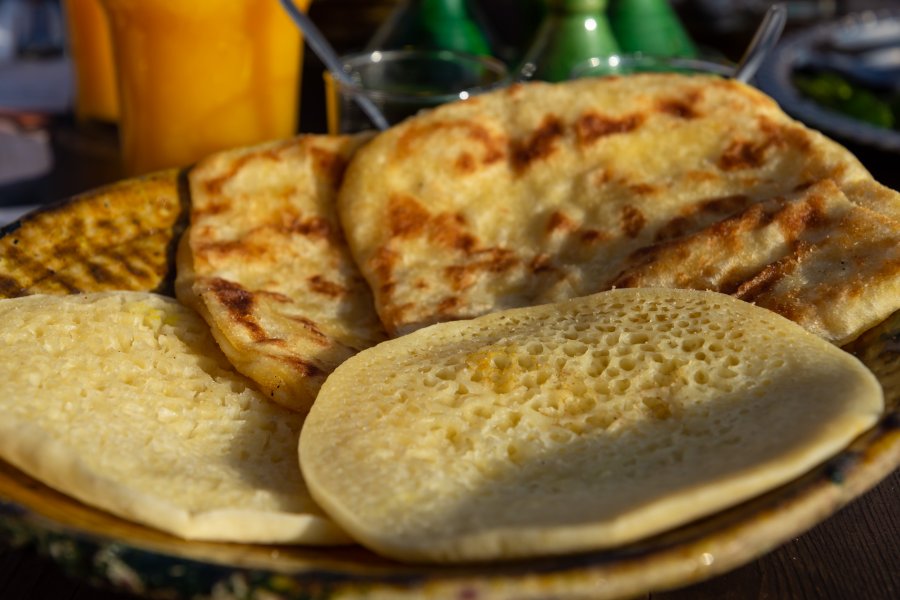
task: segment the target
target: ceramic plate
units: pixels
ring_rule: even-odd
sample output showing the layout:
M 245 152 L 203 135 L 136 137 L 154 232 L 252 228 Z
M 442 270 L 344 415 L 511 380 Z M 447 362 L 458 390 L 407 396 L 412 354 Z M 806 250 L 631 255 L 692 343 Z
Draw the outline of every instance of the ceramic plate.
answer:
M 880 422 L 839 455 L 795 481 L 758 498 L 676 530 L 619 549 L 535 560 L 452 567 L 408 565 L 381 558 L 357 546 L 326 549 L 187 542 L 92 509 L 53 490 L 0 461 L 0 543 L 31 547 L 57 562 L 71 575 L 99 584 L 160 598 L 402 598 L 429 595 L 470 599 L 497 598 L 620 598 L 690 584 L 730 570 L 760 556 L 809 529 L 870 488 L 900 465 L 900 312 L 849 346 L 876 374 L 886 391 L 887 410 Z M 141 262 L 138 272 L 150 271 L 146 264 L 161 265 L 152 277 L 128 275 L 131 289 L 170 290 L 172 253 L 186 210 L 147 230 L 160 211 L 145 211 L 140 203 L 122 201 L 120 211 L 130 224 L 146 225 L 115 241 L 118 257 L 136 249 L 146 255 L 151 241 L 161 262 Z M 82 253 L 88 256 L 102 253 L 112 230 L 118 236 L 122 228 L 85 228 L 83 214 L 97 214 L 91 205 L 116 201 L 110 192 L 92 195 L 29 216 L 23 223 L 0 230 L 0 249 L 20 248 L 31 233 L 42 232 L 45 247 L 49 224 L 79 232 Z M 78 265 L 68 264 L 36 278 L 37 285 L 58 285 L 60 273 L 67 273 L 70 288 Z M 32 253 L 33 258 L 61 256 L 58 248 L 48 247 Z M 178 188 L 175 177 L 153 183 L 171 191 Z M 9 275 L 0 271 L 0 294 Z M 173 194 L 172 206 L 178 206 L 178 194 Z
M 900 12 L 867 12 L 850 15 L 840 20 L 824 23 L 786 36 L 778 45 L 769 58 L 761 67 L 756 77 L 757 86 L 776 100 L 786 112 L 812 127 L 845 140 L 889 151 L 900 152 L 900 132 L 875 126 L 824 107 L 800 93 L 792 83 L 792 75 L 798 69 L 808 64 L 812 50 L 818 46 L 831 41 L 850 38 L 871 40 L 889 39 L 900 45 Z

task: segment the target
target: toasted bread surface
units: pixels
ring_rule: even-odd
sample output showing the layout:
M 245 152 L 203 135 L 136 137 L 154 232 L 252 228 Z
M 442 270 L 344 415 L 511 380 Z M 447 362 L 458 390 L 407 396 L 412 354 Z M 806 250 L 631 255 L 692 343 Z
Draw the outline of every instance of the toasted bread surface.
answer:
M 189 174 L 192 202 L 191 225 L 179 251 L 176 291 L 179 299 L 198 310 L 208 322 L 217 341 L 238 370 L 254 380 L 268 396 L 282 405 L 305 412 L 325 378 L 341 361 L 385 337 L 367 284 L 352 260 L 336 215 L 335 198 L 347 161 L 368 136 L 327 136 L 305 135 L 291 140 L 220 153 L 200 162 Z
M 799 259 L 796 268 L 805 268 L 803 249 L 789 248 L 797 239 L 824 235 L 811 204 L 813 195 L 864 206 L 847 223 L 830 222 L 849 245 L 865 231 L 878 230 L 881 242 L 900 236 L 894 222 L 876 217 L 896 215 L 900 194 L 877 185 L 850 151 L 785 115 L 771 99 L 751 87 L 711 76 L 644 74 L 626 77 L 576 80 L 559 84 L 529 83 L 444 106 L 410 119 L 373 140 L 352 160 L 339 199 L 340 214 L 355 258 L 372 287 L 380 317 L 391 334 L 401 334 L 435 322 L 466 318 L 505 308 L 545 303 L 598 292 L 626 279 L 643 251 L 652 256 L 659 245 L 693 235 L 713 243 L 721 253 L 735 240 L 744 248 L 700 278 L 729 280 L 723 291 L 736 291 L 774 273 L 789 273 L 779 261 Z M 894 255 L 881 255 L 873 245 L 865 256 L 879 276 L 868 283 L 867 302 L 850 301 L 837 308 L 847 314 L 840 322 L 818 312 L 827 302 L 818 303 L 801 321 L 833 342 L 846 341 L 900 307 Z M 767 224 L 744 218 L 740 232 L 729 229 L 743 213 L 772 213 L 771 204 L 796 203 L 780 247 L 751 252 Z M 681 285 L 677 257 L 670 256 L 655 268 L 665 272 L 658 285 Z M 827 285 L 823 298 L 841 286 L 842 273 L 803 278 L 806 286 Z M 769 307 L 791 306 L 791 285 L 771 286 Z M 859 298 L 857 281 L 836 294 L 846 300 Z
M 178 170 L 169 170 L 108 185 L 39 210 L 0 230 L 0 297 L 14 297 L 38 293 L 59 294 L 114 290 L 141 290 L 170 291 L 174 277 L 175 246 L 187 221 L 187 199 Z

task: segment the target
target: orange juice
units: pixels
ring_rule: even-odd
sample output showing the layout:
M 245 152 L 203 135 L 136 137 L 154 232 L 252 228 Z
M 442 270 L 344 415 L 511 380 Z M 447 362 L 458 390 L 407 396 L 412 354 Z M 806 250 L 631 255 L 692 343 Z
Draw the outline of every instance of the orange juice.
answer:
M 186 166 L 216 151 L 294 135 L 297 125 L 299 81 L 302 48 L 300 33 L 277 0 L 102 0 L 109 16 L 117 68 L 121 106 L 120 135 L 124 167 L 130 175 L 171 167 Z M 297 4 L 305 9 L 308 1 L 301 0 Z
M 97 119 L 107 121 L 115 121 L 118 116 L 118 106 L 115 74 L 107 21 L 99 0 L 65 0 L 64 6 L 70 43 L 70 50 L 74 60 L 76 83 L 76 95 L 75 108 L 76 116 L 81 120 Z

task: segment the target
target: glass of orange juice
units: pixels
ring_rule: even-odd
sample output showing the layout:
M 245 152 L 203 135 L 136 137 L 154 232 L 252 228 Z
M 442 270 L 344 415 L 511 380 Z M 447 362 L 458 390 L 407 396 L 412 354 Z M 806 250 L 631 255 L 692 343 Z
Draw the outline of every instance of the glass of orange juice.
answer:
M 297 124 L 302 44 L 300 33 L 277 0 L 102 0 L 110 25 L 117 72 L 120 107 L 120 139 L 124 170 L 130 175 L 188 165 L 216 151 L 294 135 Z M 309 0 L 297 0 L 298 7 L 306 9 Z
M 75 112 L 78 119 L 84 121 L 93 119 L 112 122 L 118 118 L 118 105 L 115 74 L 107 21 L 99 0 L 65 0 L 64 5 L 71 54 L 74 60 L 76 83 Z

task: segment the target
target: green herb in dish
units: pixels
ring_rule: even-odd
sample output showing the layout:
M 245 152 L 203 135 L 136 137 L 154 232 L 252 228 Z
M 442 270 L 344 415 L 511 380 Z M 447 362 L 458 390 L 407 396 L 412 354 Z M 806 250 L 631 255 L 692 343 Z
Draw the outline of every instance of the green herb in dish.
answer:
M 819 72 L 815 73 L 794 73 L 793 83 L 801 93 L 822 105 L 862 121 L 888 129 L 896 129 L 900 123 L 900 98 L 883 97 L 872 91 L 857 85 L 841 76 L 831 72 Z

